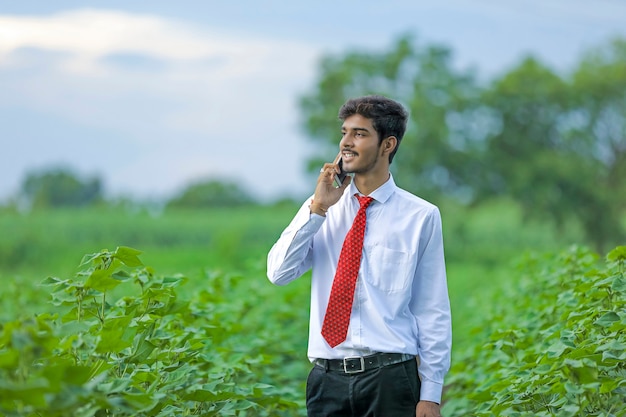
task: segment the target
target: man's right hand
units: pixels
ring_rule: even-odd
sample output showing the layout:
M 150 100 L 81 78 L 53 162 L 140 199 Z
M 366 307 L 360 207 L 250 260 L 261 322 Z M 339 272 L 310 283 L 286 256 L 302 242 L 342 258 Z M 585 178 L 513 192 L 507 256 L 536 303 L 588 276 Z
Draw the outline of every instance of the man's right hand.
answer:
M 346 187 L 350 184 L 351 178 L 350 176 L 346 176 L 341 187 L 334 187 L 334 180 L 335 174 L 339 173 L 340 169 L 337 164 L 325 163 L 323 167 L 320 171 L 311 207 L 311 212 L 325 216 L 326 211 L 340 199 Z

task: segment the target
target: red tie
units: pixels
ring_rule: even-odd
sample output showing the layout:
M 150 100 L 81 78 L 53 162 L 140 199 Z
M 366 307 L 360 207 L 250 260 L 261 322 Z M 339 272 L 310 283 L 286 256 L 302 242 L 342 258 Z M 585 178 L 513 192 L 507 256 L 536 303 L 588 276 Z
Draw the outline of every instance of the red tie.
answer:
M 340 255 L 323 324 L 321 333 L 331 347 L 335 347 L 346 339 L 351 313 L 356 283 L 362 255 L 363 240 L 366 222 L 366 209 L 374 198 L 356 195 L 361 206 L 354 220 L 352 227 L 346 235 Z

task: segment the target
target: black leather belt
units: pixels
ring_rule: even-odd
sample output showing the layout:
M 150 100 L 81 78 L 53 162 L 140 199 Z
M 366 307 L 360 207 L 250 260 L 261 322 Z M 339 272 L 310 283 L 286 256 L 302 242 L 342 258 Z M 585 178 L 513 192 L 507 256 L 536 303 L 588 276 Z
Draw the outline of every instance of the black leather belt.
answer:
M 394 353 L 376 353 L 376 354 L 360 357 L 349 357 L 342 359 L 315 359 L 314 364 L 323 368 L 328 371 L 340 372 L 348 374 L 359 373 L 378 368 L 415 359 L 415 355 Z

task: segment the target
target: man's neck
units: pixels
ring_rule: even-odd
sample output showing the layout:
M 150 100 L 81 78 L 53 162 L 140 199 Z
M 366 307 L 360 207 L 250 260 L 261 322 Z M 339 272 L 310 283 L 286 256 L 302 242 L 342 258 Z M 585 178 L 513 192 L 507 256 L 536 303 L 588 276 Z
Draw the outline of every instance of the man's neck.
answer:
M 375 175 L 359 174 L 355 174 L 353 179 L 355 187 L 364 195 L 368 195 L 377 189 L 390 179 L 390 174 L 388 170 L 384 173 Z

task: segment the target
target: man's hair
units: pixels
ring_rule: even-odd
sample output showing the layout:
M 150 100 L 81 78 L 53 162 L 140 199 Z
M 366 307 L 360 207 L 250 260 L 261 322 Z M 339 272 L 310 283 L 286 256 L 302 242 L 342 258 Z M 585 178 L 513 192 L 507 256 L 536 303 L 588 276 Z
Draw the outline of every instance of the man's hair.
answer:
M 340 108 L 338 115 L 339 119 L 343 121 L 353 115 L 358 114 L 364 117 L 372 120 L 372 124 L 379 136 L 379 145 L 385 137 L 394 136 L 397 138 L 397 144 L 395 148 L 389 156 L 389 163 L 391 163 L 400 144 L 405 132 L 408 118 L 408 113 L 403 106 L 399 103 L 386 97 L 378 95 L 372 95 L 350 99 Z

